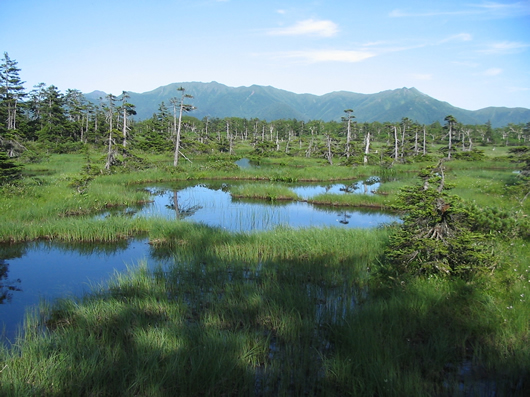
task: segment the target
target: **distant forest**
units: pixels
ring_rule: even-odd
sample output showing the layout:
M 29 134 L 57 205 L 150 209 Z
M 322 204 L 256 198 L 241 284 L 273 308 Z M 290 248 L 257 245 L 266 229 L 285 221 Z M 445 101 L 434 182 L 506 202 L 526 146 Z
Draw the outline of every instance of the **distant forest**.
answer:
M 117 162 L 120 157 L 134 152 L 153 153 L 172 152 L 176 150 L 184 156 L 199 154 L 233 153 L 235 146 L 241 143 L 251 145 L 256 156 L 273 156 L 277 153 L 305 157 L 322 156 L 331 163 L 334 159 L 346 165 L 413 161 L 417 158 L 425 158 L 433 150 L 442 150 L 450 157 L 481 157 L 480 147 L 487 145 L 525 146 L 530 139 L 530 124 L 509 124 L 500 128 L 493 128 L 490 122 L 480 125 L 464 125 L 448 113 L 444 123 L 421 124 L 404 116 L 399 122 L 356 122 L 355 109 L 344 109 L 340 121 L 281 119 L 270 121 L 254 118 L 228 117 L 224 118 L 204 117 L 200 119 L 193 117 L 193 107 L 188 103 L 194 93 L 175 90 L 175 96 L 167 103 L 161 102 L 152 117 L 142 120 L 135 120 L 137 109 L 125 90 L 120 96 L 107 95 L 98 103 L 90 102 L 80 90 L 72 89 L 61 92 L 53 85 L 38 84 L 30 92 L 24 88 L 17 62 L 4 53 L 0 68 L 0 150 L 10 158 L 18 158 L 22 161 L 36 161 L 46 153 L 65 153 L 79 150 L 86 144 L 107 154 L 108 167 Z

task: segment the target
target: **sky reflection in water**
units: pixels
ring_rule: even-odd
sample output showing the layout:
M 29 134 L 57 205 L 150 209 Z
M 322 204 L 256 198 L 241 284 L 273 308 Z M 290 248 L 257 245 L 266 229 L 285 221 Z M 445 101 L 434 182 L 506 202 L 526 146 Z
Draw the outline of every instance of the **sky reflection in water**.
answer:
M 84 292 L 89 291 L 91 286 L 108 280 L 115 271 L 124 272 L 128 265 L 135 266 L 141 259 L 147 259 L 150 266 L 155 266 L 160 263 L 160 259 L 153 260 L 147 239 L 133 239 L 115 244 L 98 245 L 40 242 L 25 244 L 0 246 L 0 298 L 0 326 L 4 332 L 4 338 L 13 341 L 19 326 L 23 323 L 25 309 L 36 307 L 41 299 L 52 300 L 56 298 L 72 295 L 80 296 Z M 295 227 L 326 226 L 349 227 L 373 227 L 396 220 L 396 216 L 382 213 L 378 211 L 313 206 L 305 202 L 282 201 L 274 203 L 258 200 L 246 200 L 232 199 L 227 190 L 227 185 L 220 182 L 198 185 L 182 184 L 169 187 L 150 187 L 154 202 L 139 208 L 130 208 L 112 213 L 105 213 L 100 216 L 161 216 L 170 219 L 178 218 L 239 232 L 249 232 L 259 230 L 269 230 L 280 225 Z M 366 187 L 361 183 L 358 188 L 345 193 L 346 188 L 352 183 L 327 185 L 317 184 L 292 186 L 293 191 L 305 199 L 325 192 L 347 194 L 363 193 Z M 372 190 L 378 187 L 376 183 L 366 189 Z
M 279 201 L 273 202 L 261 200 L 241 199 L 233 199 L 226 190 L 226 185 L 217 184 L 217 186 L 210 184 L 198 185 L 186 187 L 162 188 L 148 188 L 153 194 L 153 203 L 146 205 L 133 216 L 158 216 L 170 219 L 179 218 L 201 223 L 235 232 L 246 232 L 258 230 L 270 230 L 280 225 L 294 227 L 334 226 L 359 228 L 372 227 L 397 220 L 397 216 L 370 209 L 352 209 L 341 207 L 315 206 L 306 202 L 286 201 Z M 292 190 L 305 200 L 322 193 L 345 194 L 344 189 L 349 189 L 351 194 L 362 193 L 366 190 L 370 195 L 372 190 L 376 189 L 378 185 L 364 186 L 361 182 L 356 189 L 351 189 L 352 184 L 335 184 L 327 186 L 318 184 L 292 187 Z M 178 213 L 174 210 L 177 203 Z

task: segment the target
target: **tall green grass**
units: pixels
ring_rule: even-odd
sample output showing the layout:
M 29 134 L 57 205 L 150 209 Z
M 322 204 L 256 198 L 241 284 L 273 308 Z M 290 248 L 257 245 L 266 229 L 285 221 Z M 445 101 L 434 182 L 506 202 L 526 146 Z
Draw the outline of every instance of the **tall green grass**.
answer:
M 205 258 L 213 257 L 228 261 L 241 261 L 257 265 L 261 261 L 268 259 L 282 259 L 289 260 L 319 257 L 340 262 L 346 261 L 352 258 L 373 258 L 380 250 L 385 241 L 388 230 L 382 228 L 378 229 L 346 229 L 324 228 L 295 229 L 279 227 L 271 231 L 266 231 L 258 233 L 232 233 L 202 225 L 184 222 L 157 222 L 152 228 L 150 234 L 151 242 L 154 247 L 160 247 L 163 256 L 171 251 L 177 255 L 189 255 L 194 257 Z
M 178 223 L 173 231 L 168 223 L 163 225 L 173 243 L 174 264 L 149 270 L 145 262 L 82 298 L 61 300 L 28 318 L 25 333 L 13 348 L 1 350 L 0 392 L 4 395 L 232 395 L 387 395 L 391 396 L 478 395 L 484 390 L 499 396 L 523 396 L 529 381 L 528 308 L 518 294 L 528 283 L 527 247 L 518 246 L 513 269 L 502 268 L 498 284 L 487 279 L 477 279 L 470 283 L 432 278 L 411 280 L 395 288 L 379 287 L 372 275 L 377 269 L 376 257 L 388 234 L 385 230 L 356 231 L 304 230 L 297 232 L 286 229 L 249 235 L 224 233 L 220 230 Z M 164 257 L 162 246 L 152 248 Z
M 290 189 L 288 187 L 272 183 L 265 184 L 250 184 L 234 186 L 230 189 L 230 192 L 233 197 L 240 198 L 245 198 L 264 199 L 272 201 L 279 200 L 296 200 L 300 198 Z
M 383 209 L 391 207 L 394 202 L 394 199 L 385 195 L 377 194 L 372 195 L 362 194 L 333 194 L 327 193 L 318 195 L 308 200 L 309 203 L 326 205 L 339 206 L 364 207 L 379 208 Z
M 345 312 L 353 310 L 362 295 L 360 287 L 368 263 L 386 238 L 385 231 L 346 233 L 334 238 L 330 230 L 314 230 L 299 234 L 287 229 L 261 236 L 225 234 L 216 230 L 182 225 L 181 234 L 173 235 L 184 253 L 175 248 L 175 265 L 149 271 L 145 265 L 127 274 L 118 274 L 111 283 L 80 299 L 63 300 L 27 319 L 25 335 L 16 348 L 2 351 L 0 362 L 6 363 L 8 368 L 0 373 L 1 394 L 8 395 L 47 394 L 162 395 L 213 395 L 224 394 L 265 395 L 319 393 L 323 377 L 323 356 L 330 352 L 322 333 L 325 324 L 340 322 Z M 334 244 L 346 243 L 354 235 L 359 243 L 357 249 L 346 246 L 341 254 L 332 248 Z M 42 334 L 43 324 L 50 331 Z M 201 245 L 208 240 L 209 246 Z

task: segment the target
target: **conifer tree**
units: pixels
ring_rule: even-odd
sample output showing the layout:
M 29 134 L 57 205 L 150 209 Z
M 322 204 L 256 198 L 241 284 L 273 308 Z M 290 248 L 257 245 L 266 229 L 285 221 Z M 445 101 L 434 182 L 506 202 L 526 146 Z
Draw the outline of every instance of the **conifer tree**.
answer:
M 516 185 L 511 188 L 511 190 L 519 191 L 522 195 L 522 198 L 519 200 L 522 206 L 524 202 L 530 195 L 530 147 L 525 146 L 515 147 L 509 149 L 510 157 L 512 161 L 522 165 L 518 175 L 518 181 Z
M 17 66 L 17 62 L 9 57 L 8 53 L 4 51 L 4 57 L 0 66 L 0 116 L 1 120 L 0 127 L 0 148 L 7 151 L 9 157 L 15 157 L 17 154 L 25 149 L 21 142 L 22 141 L 17 132 L 18 123 L 20 115 L 20 103 L 26 95 L 24 91 L 23 83 L 18 75 L 20 70 Z
M 129 122 L 129 116 L 136 115 L 135 105 L 128 102 L 130 95 L 125 91 L 123 91 L 122 96 L 122 104 L 121 108 L 122 118 L 122 123 L 123 145 L 124 149 L 127 145 L 127 137 L 130 129 Z
M 456 124 L 457 126 L 457 121 L 455 117 L 451 115 L 447 115 L 444 120 L 446 121 L 446 126 L 448 130 L 448 138 L 447 155 L 447 159 L 451 159 L 453 135 Z
M 407 186 L 400 191 L 398 208 L 405 213 L 401 227 L 391 238 L 390 243 L 385 252 L 385 262 L 387 271 L 395 277 L 407 274 L 429 276 L 470 278 L 475 274 L 487 270 L 493 270 L 496 264 L 495 258 L 488 246 L 488 242 L 483 234 L 473 231 L 475 214 L 473 208 L 464 204 L 460 198 L 447 193 L 448 187 L 445 181 L 445 171 L 442 159 L 436 167 L 430 167 L 419 175 L 423 182 L 419 185 Z
M 42 128 L 37 133 L 39 140 L 50 142 L 57 144 L 63 142 L 67 137 L 69 133 L 69 126 L 67 122 L 67 118 L 64 106 L 65 102 L 64 95 L 53 85 L 52 85 L 43 90 L 43 98 L 41 120 L 42 118 Z
M 346 157 L 349 158 L 351 154 L 351 130 L 352 121 L 355 117 L 353 114 L 353 109 L 347 109 L 343 111 L 347 114 L 341 120 L 346 121 L 347 127 L 346 147 L 345 150 Z
M 10 58 L 7 52 L 4 52 L 4 57 L 0 66 L 0 98 L 2 106 L 5 110 L 5 123 L 7 130 L 15 130 L 17 127 L 17 117 L 19 109 L 19 103 L 26 95 L 24 92 L 23 82 L 18 75 L 20 70 L 17 66 L 18 63 Z

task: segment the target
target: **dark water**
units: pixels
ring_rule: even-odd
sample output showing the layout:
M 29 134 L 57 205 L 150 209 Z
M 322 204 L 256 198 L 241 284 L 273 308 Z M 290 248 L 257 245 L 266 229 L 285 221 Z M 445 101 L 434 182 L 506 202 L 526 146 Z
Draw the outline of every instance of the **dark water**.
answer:
M 25 309 L 37 306 L 41 298 L 51 302 L 55 298 L 74 295 L 78 296 L 90 290 L 91 286 L 108 280 L 115 271 L 123 272 L 129 264 L 133 266 L 145 258 L 152 267 L 160 263 L 160 256 L 154 259 L 147 239 L 132 239 L 121 243 L 98 245 L 39 242 L 27 244 L 0 246 L 0 325 L 4 332 L 4 338 L 13 341 L 18 329 L 23 324 Z M 149 187 L 154 202 L 144 206 L 105 213 L 99 216 L 157 216 L 207 224 L 236 232 L 250 232 L 258 230 L 269 230 L 280 225 L 295 227 L 331 226 L 342 227 L 374 227 L 397 220 L 396 216 L 376 211 L 314 206 L 304 202 L 281 202 L 273 203 L 260 200 L 237 200 L 230 197 L 228 184 L 219 182 L 202 184 L 178 184 L 170 186 Z M 326 191 L 341 194 L 369 194 L 373 187 L 366 191 L 365 184 L 315 184 L 295 185 L 291 188 L 300 196 L 306 199 Z

